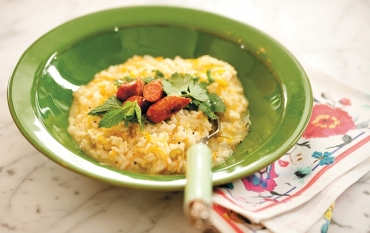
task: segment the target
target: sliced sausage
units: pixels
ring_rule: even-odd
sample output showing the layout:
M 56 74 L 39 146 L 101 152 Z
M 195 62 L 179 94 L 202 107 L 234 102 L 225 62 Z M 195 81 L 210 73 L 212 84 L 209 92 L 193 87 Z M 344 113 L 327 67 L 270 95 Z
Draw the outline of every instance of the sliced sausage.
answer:
M 125 101 L 129 101 L 134 102 L 136 100 L 141 109 L 142 113 L 144 113 L 145 114 L 152 103 L 149 103 L 151 102 L 145 100 L 143 96 L 135 95 L 130 97 Z
M 163 91 L 161 79 L 157 79 L 152 81 L 151 82 L 144 86 L 143 93 L 144 98 L 148 101 L 151 102 L 156 102 L 162 98 L 164 94 L 164 91 Z
M 139 79 L 126 83 L 121 84 L 118 89 L 116 95 L 116 97 L 122 101 L 124 101 L 128 99 L 130 97 L 136 95 L 142 95 L 144 86 L 145 84 L 143 80 Z
M 148 120 L 149 120 L 154 123 L 158 123 L 171 117 L 171 115 L 177 112 L 183 108 L 191 102 L 190 98 L 181 97 L 177 96 L 166 96 L 150 106 L 146 113 Z

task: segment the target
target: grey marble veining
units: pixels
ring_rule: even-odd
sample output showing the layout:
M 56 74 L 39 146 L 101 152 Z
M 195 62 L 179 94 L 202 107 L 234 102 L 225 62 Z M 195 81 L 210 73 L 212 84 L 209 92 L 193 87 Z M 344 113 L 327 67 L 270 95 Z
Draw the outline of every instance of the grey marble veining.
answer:
M 214 12 L 252 25 L 272 36 L 293 53 L 298 59 L 310 64 L 311 66 L 362 90 L 370 90 L 370 1 L 364 0 L 293 1 L 289 0 L 276 1 L 208 0 L 203 1 L 189 0 L 143 0 L 109 1 L 67 0 L 63 1 L 25 0 L 0 0 L 0 143 L 1 147 L 0 172 L 0 232 L 131 232 L 197 232 L 187 224 L 182 211 L 182 192 L 149 192 L 115 187 L 74 173 L 49 160 L 30 145 L 16 128 L 7 109 L 6 91 L 8 79 L 22 53 L 38 38 L 55 27 L 69 20 L 86 14 L 113 7 L 143 4 L 154 4 L 184 6 Z M 370 172 L 343 193 L 336 202 L 329 233 L 370 232 Z

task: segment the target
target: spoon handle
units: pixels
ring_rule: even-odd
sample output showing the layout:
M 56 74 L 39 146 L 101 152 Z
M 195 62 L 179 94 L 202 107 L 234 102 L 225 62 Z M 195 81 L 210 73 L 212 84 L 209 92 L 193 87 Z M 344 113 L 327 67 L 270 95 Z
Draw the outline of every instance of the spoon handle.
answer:
M 212 154 L 209 148 L 206 144 L 195 144 L 190 147 L 187 152 L 187 163 L 186 178 L 187 182 L 185 188 L 184 207 L 184 211 L 192 225 L 199 229 L 205 229 L 209 224 L 209 220 L 211 203 L 212 193 L 212 173 L 211 169 L 212 159 Z

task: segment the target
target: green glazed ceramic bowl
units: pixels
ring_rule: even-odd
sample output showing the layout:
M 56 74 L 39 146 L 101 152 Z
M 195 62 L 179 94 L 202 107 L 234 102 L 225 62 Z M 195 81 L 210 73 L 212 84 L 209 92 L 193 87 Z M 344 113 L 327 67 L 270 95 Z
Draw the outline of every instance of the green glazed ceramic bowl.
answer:
M 184 58 L 194 58 L 206 54 L 228 62 L 236 68 L 250 104 L 251 127 L 249 135 L 241 144 L 226 163 L 213 169 L 213 185 L 220 185 L 248 175 L 270 164 L 284 154 L 296 143 L 306 126 L 311 112 L 312 102 L 312 95 L 309 82 L 304 71 L 297 61 L 285 48 L 268 36 L 252 27 L 218 15 L 197 10 L 162 6 L 144 6 L 112 9 L 77 18 L 60 26 L 41 37 L 25 51 L 15 68 L 8 85 L 8 100 L 9 108 L 15 123 L 28 141 L 47 157 L 67 168 L 84 175 L 116 185 L 149 190 L 182 190 L 186 182 L 185 175 L 153 175 L 139 174 L 122 171 L 102 165 L 82 152 L 67 132 L 67 120 L 72 99 L 72 93 L 81 85 L 88 83 L 97 72 L 111 65 L 121 63 L 133 55 L 143 55 L 162 56 L 172 58 L 178 55 Z

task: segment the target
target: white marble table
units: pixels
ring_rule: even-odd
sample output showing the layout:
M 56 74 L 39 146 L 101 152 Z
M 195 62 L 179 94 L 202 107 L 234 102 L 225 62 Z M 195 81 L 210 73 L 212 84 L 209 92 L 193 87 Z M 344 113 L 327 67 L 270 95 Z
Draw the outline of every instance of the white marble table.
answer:
M 168 193 L 139 191 L 116 187 L 87 178 L 72 172 L 52 162 L 33 148 L 23 137 L 15 126 L 7 109 L 6 90 L 8 79 L 19 57 L 37 38 L 53 28 L 69 20 L 85 14 L 113 7 L 143 4 L 161 4 L 190 7 L 209 11 L 242 21 L 256 27 L 270 35 L 287 47 L 298 59 L 337 78 L 345 81 L 363 90 L 370 90 L 370 0 L 331 0 L 327 1 L 313 0 L 296 1 L 288 0 L 273 1 L 217 0 L 198 1 L 194 0 L 120 0 L 66 0 L 62 1 L 22 0 L 0 0 L 0 120 L 0 143 L 1 147 L 0 168 L 0 232 L 150 232 L 197 232 L 188 226 L 182 212 L 182 192 Z M 352 186 L 337 199 L 329 232 L 334 233 L 370 232 L 370 173 Z

